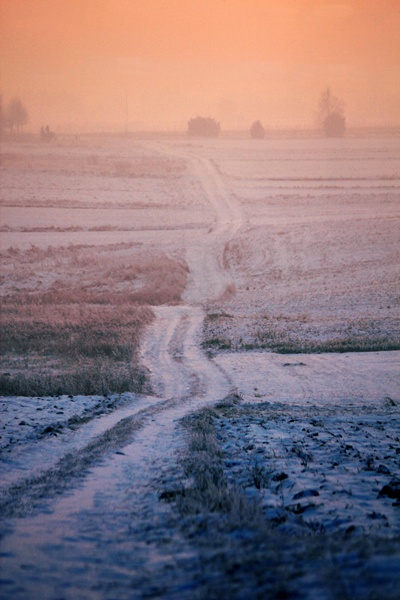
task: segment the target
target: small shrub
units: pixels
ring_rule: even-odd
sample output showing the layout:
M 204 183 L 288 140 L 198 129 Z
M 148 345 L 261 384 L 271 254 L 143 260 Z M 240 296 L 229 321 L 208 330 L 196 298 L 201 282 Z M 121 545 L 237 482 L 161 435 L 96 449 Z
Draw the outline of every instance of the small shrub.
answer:
M 207 340 L 202 344 L 204 349 L 225 350 L 229 350 L 233 347 L 230 341 L 225 339 L 217 338 L 213 338 L 208 340 Z
M 264 466 L 256 462 L 249 469 L 251 478 L 253 483 L 255 487 L 259 490 L 267 486 L 268 478 L 268 474 L 267 474 Z

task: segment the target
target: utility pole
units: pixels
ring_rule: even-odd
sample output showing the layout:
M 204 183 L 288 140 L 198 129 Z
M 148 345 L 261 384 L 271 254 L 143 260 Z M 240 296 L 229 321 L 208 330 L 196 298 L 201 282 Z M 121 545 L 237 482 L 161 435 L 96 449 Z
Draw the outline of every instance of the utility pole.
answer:
M 128 131 L 128 98 L 127 91 L 125 91 L 125 132 L 127 135 Z

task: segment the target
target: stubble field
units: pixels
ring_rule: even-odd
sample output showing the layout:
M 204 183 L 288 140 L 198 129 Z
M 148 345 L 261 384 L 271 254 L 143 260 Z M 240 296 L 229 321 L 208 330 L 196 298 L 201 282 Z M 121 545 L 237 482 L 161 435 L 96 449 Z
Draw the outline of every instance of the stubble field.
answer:
M 4 144 L 2 156 L 1 235 L 2 362 L 0 376 L 2 413 L 3 516 L 14 519 L 4 526 L 8 594 L 18 598 L 35 591 L 39 579 L 44 599 L 58 593 L 106 598 L 111 585 L 119 598 L 132 597 L 222 597 L 395 598 L 400 557 L 398 520 L 400 479 L 399 463 L 400 237 L 400 152 L 397 138 L 214 140 L 106 138 L 64 138 L 52 144 Z M 69 527 L 76 528 L 75 556 L 57 523 L 57 495 L 83 477 L 90 466 L 84 493 L 86 509 L 100 479 L 110 491 L 89 550 L 84 544 L 83 517 L 69 509 Z M 45 513 L 50 505 L 60 557 L 58 575 L 41 566 L 22 588 L 18 580 L 26 562 L 35 565 L 34 556 L 19 556 L 21 540 L 47 528 Z M 119 512 L 117 532 L 104 533 L 101 519 L 125 490 L 136 488 L 132 511 Z M 118 490 L 108 467 L 95 461 L 97 451 L 103 462 L 115 451 L 130 459 L 130 475 L 121 470 Z M 140 556 L 155 552 L 161 556 L 142 576 L 133 556 L 140 547 Z M 84 454 L 83 467 L 65 466 L 64 454 L 76 448 Z M 77 574 L 87 552 L 98 554 L 98 567 L 92 566 L 89 575 Z M 109 435 L 105 445 L 100 438 L 119 418 L 132 427 Z M 119 545 L 125 557 L 122 576 L 117 552 L 108 554 L 108 542 Z M 63 563 L 77 572 L 76 581 L 66 588 Z M 46 544 L 35 541 L 38 556 L 49 556 L 48 531 Z M 142 469 L 146 451 L 153 461 Z M 139 507 L 146 497 L 145 518 Z

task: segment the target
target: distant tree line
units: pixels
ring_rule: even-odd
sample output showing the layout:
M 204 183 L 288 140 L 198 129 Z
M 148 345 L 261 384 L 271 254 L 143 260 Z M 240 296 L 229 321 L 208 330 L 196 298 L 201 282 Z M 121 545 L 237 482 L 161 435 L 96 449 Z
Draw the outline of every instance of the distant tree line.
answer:
M 326 137 L 343 137 L 346 130 L 346 120 L 344 114 L 344 102 L 332 94 L 329 87 L 322 92 L 319 102 L 317 114 L 317 123 Z M 189 120 L 187 131 L 188 135 L 202 137 L 217 137 L 221 130 L 220 124 L 214 118 L 198 116 Z M 266 131 L 260 120 L 256 120 L 250 125 L 249 134 L 252 139 L 262 139 L 266 136 Z
M 344 102 L 332 94 L 328 86 L 322 93 L 319 102 L 317 117 L 317 123 L 322 129 L 326 137 L 340 137 L 344 136 L 346 129 L 346 120 L 344 114 Z M 2 97 L 0 94 L 0 133 L 7 130 L 12 134 L 16 133 L 21 135 L 23 128 L 29 121 L 29 113 L 19 97 L 14 97 L 4 106 Z M 216 137 L 220 134 L 221 128 L 220 123 L 213 118 L 209 117 L 198 116 L 188 121 L 187 133 L 191 136 L 207 137 L 211 138 Z M 265 137 L 265 129 L 260 120 L 252 122 L 249 132 L 251 138 L 256 139 L 261 139 Z M 40 140 L 49 142 L 55 139 L 55 134 L 50 129 L 48 125 L 40 129 Z

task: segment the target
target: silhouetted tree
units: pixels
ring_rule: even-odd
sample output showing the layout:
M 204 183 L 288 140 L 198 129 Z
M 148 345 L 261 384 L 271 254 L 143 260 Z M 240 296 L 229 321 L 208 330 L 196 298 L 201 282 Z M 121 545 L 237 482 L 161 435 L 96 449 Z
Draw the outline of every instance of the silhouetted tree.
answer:
M 324 133 L 326 137 L 343 137 L 346 129 L 346 121 L 344 115 L 344 105 L 343 101 L 332 95 L 329 87 L 322 92 L 319 103 L 318 116 L 318 122 L 320 126 L 322 126 Z
M 220 132 L 220 124 L 212 118 L 208 117 L 202 117 L 198 116 L 189 120 L 187 133 L 192 136 L 213 137 L 217 137 Z
M 253 122 L 250 129 L 250 136 L 254 139 L 263 139 L 265 136 L 265 130 L 262 124 L 258 119 L 257 121 Z
M 13 97 L 6 106 L 5 115 L 6 124 L 10 129 L 12 133 L 14 126 L 19 134 L 22 130 L 23 126 L 28 122 L 28 112 L 27 110 L 19 98 Z

